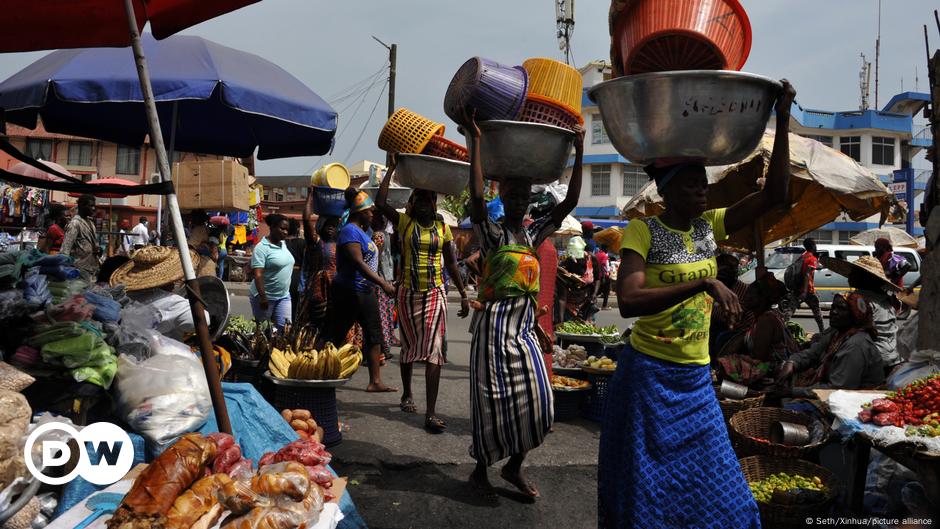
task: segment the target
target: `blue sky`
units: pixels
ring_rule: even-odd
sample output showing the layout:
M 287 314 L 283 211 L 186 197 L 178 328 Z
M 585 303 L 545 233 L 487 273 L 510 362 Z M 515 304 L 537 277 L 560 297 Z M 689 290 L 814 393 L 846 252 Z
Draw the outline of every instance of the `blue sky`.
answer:
M 400 44 L 396 106 L 404 106 L 448 125 L 447 137 L 457 139 L 456 126 L 442 113 L 443 94 L 455 70 L 469 57 L 479 55 L 515 65 L 532 56 L 562 57 L 556 38 L 552 0 L 342 0 L 266 0 L 185 31 L 238 49 L 253 52 L 282 66 L 330 101 L 348 93 L 344 89 L 375 74 L 387 60 L 387 52 L 370 35 Z M 858 73 L 863 52 L 873 61 L 878 0 L 742 0 L 754 30 L 754 44 L 745 71 L 791 80 L 799 92 L 798 100 L 804 107 L 832 110 L 850 110 L 859 107 Z M 940 42 L 932 12 L 938 3 L 928 0 L 884 0 L 882 11 L 882 48 L 880 78 L 881 106 L 895 93 L 915 88 L 915 71 L 920 73 L 919 89 L 926 90 L 926 62 L 922 25 L 927 23 L 934 50 Z M 375 144 L 386 114 L 385 95 L 380 99 L 381 81 L 368 91 L 335 104 L 341 112 L 339 135 L 333 154 L 320 158 L 295 158 L 258 163 L 258 175 L 303 174 L 328 161 L 353 162 L 363 159 L 384 160 L 384 155 Z M 607 22 L 608 1 L 600 0 L 577 0 L 573 49 L 576 65 L 608 57 L 610 43 Z M 0 55 L 0 80 L 8 77 L 44 54 L 39 52 Z

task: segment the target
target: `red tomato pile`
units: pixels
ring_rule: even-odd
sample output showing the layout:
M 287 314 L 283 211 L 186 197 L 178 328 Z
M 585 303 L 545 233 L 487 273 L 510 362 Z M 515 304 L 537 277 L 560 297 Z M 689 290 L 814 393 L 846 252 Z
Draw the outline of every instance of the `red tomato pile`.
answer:
M 889 393 L 884 399 L 876 399 L 865 405 L 857 417 L 863 422 L 871 422 L 880 426 L 923 426 L 933 429 L 938 429 L 940 414 L 940 373 L 913 382 L 894 393 Z

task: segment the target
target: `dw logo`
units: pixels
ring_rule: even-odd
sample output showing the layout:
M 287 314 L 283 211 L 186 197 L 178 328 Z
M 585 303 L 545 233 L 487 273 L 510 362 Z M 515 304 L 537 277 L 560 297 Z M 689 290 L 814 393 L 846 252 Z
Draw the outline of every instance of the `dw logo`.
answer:
M 103 422 L 94 423 L 83 428 L 80 432 L 66 423 L 50 422 L 39 426 L 28 436 L 24 449 L 24 457 L 26 465 L 31 474 L 44 484 L 59 485 L 69 482 L 79 475 L 86 480 L 97 485 L 110 485 L 120 480 L 132 468 L 134 457 L 134 448 L 128 434 L 115 424 Z M 71 448 L 68 442 L 59 440 L 42 440 L 40 445 L 42 469 L 37 468 L 31 456 L 34 446 L 41 435 L 52 430 L 57 430 L 67 433 L 79 446 L 78 463 L 72 471 L 62 477 L 54 477 L 43 474 L 42 470 L 50 471 L 63 466 L 72 458 Z M 96 454 L 97 463 L 92 463 L 89 454 Z

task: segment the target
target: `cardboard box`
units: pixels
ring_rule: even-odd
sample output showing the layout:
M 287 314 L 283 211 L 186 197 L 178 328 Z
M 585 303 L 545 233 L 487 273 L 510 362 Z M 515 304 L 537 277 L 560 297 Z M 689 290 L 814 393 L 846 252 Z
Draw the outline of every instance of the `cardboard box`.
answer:
M 208 160 L 210 161 L 184 162 L 175 164 L 173 172 L 173 180 L 180 208 L 184 210 L 198 209 L 228 211 L 236 210 L 247 211 L 249 207 L 250 184 L 252 180 L 248 173 L 248 169 L 233 160 Z

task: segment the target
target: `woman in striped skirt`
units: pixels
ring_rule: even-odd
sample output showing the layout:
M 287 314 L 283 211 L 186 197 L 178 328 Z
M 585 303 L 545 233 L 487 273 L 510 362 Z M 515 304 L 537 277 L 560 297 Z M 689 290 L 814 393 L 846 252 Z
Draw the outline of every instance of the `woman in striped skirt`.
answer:
M 488 479 L 488 466 L 509 457 L 499 475 L 532 499 L 539 497 L 539 489 L 523 474 L 522 465 L 528 452 L 541 444 L 553 421 L 553 406 L 551 389 L 536 331 L 536 297 L 539 291 L 539 263 L 535 249 L 560 226 L 563 219 L 573 210 L 580 192 L 583 151 L 583 130 L 577 136 L 575 163 L 566 198 L 547 215 L 523 227 L 530 200 L 531 182 L 522 180 L 504 180 L 499 183 L 499 195 L 505 208 L 505 217 L 499 222 L 489 219 L 483 192 L 483 175 L 480 160 L 480 130 L 473 121 L 468 128 L 471 151 L 471 221 L 480 244 L 484 265 L 479 291 L 480 309 L 475 313 L 471 328 L 471 418 L 472 440 L 470 455 L 478 462 L 470 480 L 485 496 L 492 497 L 495 493 Z
M 409 200 L 409 207 L 406 213 L 400 213 L 387 204 L 388 189 L 395 166 L 394 159 L 381 184 L 377 199 L 377 205 L 385 216 L 396 226 L 402 249 L 402 280 L 397 295 L 402 347 L 400 366 L 403 388 L 400 405 L 402 412 L 413 413 L 417 411 L 412 392 L 413 366 L 415 362 L 426 362 L 426 403 L 425 428 L 432 433 L 442 433 L 447 425 L 435 414 L 442 366 L 445 362 L 444 345 L 446 329 L 446 295 L 442 268 L 446 266 L 461 295 L 461 308 L 458 316 L 462 318 L 469 314 L 469 304 L 452 249 L 453 237 L 448 226 L 437 219 L 437 194 L 432 191 L 415 189 Z

